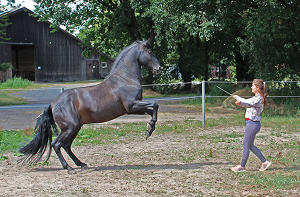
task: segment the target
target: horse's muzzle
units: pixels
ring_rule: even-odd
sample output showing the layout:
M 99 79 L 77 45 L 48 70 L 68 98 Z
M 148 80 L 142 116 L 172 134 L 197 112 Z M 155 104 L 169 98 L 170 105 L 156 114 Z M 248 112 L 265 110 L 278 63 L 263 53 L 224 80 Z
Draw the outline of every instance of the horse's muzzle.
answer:
M 152 74 L 153 73 L 155 75 L 160 74 L 161 70 L 161 67 L 159 65 L 157 68 L 153 68 Z

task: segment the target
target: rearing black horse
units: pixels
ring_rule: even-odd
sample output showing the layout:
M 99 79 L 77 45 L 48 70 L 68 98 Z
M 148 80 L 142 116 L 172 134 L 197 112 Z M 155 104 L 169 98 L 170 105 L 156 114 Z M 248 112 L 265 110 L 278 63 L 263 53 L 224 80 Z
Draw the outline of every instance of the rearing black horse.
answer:
M 61 153 L 61 147 L 63 147 L 67 153 L 77 165 L 87 169 L 87 165 L 78 159 L 71 150 L 71 144 L 77 135 L 83 124 L 95 123 L 99 123 L 111 120 L 125 114 L 149 114 L 152 118 L 148 125 L 146 134 L 148 139 L 155 129 L 155 124 L 157 120 L 158 103 L 142 101 L 141 70 L 141 65 L 144 65 L 151 69 L 154 74 L 158 74 L 161 68 L 160 63 L 150 49 L 148 41 L 137 41 L 125 48 L 117 57 L 112 67 L 110 74 L 99 84 L 94 86 L 77 88 L 67 90 L 59 95 L 38 118 L 35 128 L 36 135 L 33 140 L 18 150 L 25 155 L 23 162 L 35 163 L 41 159 L 47 147 L 48 141 L 51 145 L 46 160 L 50 159 L 51 147 L 53 147 L 64 169 L 73 170 L 68 164 Z M 52 129 L 58 136 L 52 143 Z M 56 126 L 57 124 L 61 131 L 59 135 Z

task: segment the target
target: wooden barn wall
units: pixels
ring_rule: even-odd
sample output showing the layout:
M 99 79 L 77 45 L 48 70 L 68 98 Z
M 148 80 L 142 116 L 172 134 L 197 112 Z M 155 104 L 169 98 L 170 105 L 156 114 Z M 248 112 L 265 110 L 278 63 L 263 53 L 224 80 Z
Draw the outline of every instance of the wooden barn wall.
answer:
M 10 21 L 12 22 L 8 29 L 8 34 L 13 42 L 34 43 L 34 49 L 35 77 L 36 81 L 63 81 L 84 80 L 84 76 L 82 72 L 82 65 L 83 59 L 81 53 L 81 48 L 77 45 L 78 41 L 71 37 L 61 31 L 58 31 L 54 33 L 50 33 L 50 28 L 48 23 L 43 22 L 39 22 L 34 18 L 28 15 L 28 13 L 21 12 L 10 17 Z
M 11 54 L 12 56 L 11 51 L 11 46 L 9 45 L 0 45 L 0 63 L 7 62 L 11 62 L 12 57 Z

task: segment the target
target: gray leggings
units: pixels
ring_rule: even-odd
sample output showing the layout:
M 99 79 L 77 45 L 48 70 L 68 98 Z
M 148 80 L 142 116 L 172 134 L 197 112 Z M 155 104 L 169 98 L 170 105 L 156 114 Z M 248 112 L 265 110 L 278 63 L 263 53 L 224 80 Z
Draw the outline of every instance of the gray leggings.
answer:
M 243 153 L 242 160 L 240 165 L 244 168 L 246 164 L 250 153 L 250 149 L 261 161 L 261 162 L 265 162 L 266 160 L 265 158 L 259 149 L 255 146 L 254 147 L 254 142 L 256 134 L 258 133 L 261 127 L 261 125 L 259 121 L 256 121 L 246 120 L 245 133 L 244 132 L 243 149 Z

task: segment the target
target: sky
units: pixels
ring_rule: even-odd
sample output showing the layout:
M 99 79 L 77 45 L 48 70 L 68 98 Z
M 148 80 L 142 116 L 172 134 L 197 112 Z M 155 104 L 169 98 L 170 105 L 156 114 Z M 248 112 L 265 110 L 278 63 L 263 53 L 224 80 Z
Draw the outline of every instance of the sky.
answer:
M 35 3 L 31 0 L 15 0 L 16 4 L 16 5 L 21 4 L 22 6 L 27 8 L 33 11 L 34 9 L 34 7 Z M 0 0 L 1 4 L 5 4 L 8 2 L 5 0 Z

